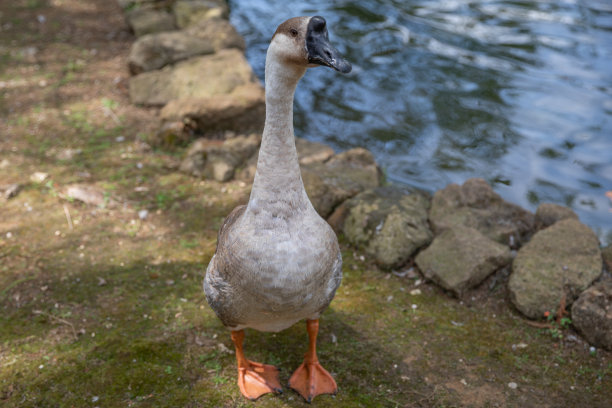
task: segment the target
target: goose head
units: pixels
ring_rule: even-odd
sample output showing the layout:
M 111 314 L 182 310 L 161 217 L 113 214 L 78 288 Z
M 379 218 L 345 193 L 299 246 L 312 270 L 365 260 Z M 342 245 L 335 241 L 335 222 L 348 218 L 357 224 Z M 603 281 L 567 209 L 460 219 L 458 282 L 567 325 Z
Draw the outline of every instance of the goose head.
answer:
M 339 51 L 329 42 L 326 20 L 318 15 L 312 17 L 297 17 L 287 20 L 278 27 L 272 39 L 269 50 L 273 52 L 276 58 L 286 64 L 296 65 L 303 68 L 320 66 L 326 66 L 342 73 L 349 73 L 352 68 L 351 64 L 343 58 Z

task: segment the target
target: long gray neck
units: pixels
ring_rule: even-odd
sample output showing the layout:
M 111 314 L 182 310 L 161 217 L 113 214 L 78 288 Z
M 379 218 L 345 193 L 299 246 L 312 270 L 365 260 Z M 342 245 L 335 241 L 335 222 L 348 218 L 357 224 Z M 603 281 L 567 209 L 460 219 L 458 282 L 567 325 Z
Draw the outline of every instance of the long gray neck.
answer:
M 255 177 L 247 210 L 252 212 L 262 208 L 278 217 L 284 217 L 297 210 L 304 210 L 310 203 L 304 189 L 295 144 L 293 128 L 293 107 L 294 95 L 297 84 L 305 72 L 306 68 L 282 63 L 277 59 L 273 50 L 269 49 L 267 54 L 265 70 L 266 117 Z

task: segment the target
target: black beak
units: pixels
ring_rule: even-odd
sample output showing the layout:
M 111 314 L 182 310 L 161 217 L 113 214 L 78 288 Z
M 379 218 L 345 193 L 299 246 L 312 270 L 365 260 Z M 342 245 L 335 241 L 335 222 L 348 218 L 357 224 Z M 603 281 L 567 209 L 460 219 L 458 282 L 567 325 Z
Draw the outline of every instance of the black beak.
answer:
M 349 73 L 352 68 L 351 64 L 345 60 L 336 48 L 331 45 L 328 38 L 328 33 L 326 27 L 326 22 L 324 18 L 319 16 L 315 16 L 310 19 L 307 27 L 306 44 L 308 55 L 308 59 L 309 63 L 327 66 L 332 68 L 342 73 Z

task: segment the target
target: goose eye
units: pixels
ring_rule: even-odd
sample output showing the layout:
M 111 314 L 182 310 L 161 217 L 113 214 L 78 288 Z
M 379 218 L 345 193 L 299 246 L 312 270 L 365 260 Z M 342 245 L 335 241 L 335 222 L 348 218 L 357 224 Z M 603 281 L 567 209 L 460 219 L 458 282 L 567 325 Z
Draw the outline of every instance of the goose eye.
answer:
M 297 37 L 298 33 L 298 31 L 297 30 L 292 28 L 291 30 L 290 28 L 290 33 L 293 37 Z

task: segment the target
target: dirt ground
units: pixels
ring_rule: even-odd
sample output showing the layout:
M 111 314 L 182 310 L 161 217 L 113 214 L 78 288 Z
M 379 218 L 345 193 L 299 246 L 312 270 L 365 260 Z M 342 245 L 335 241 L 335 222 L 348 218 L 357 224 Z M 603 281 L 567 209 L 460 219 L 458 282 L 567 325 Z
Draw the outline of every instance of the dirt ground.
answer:
M 133 39 L 114 0 L 21 0 L 0 2 L 0 187 L 16 183 L 22 187 L 14 198 L 0 200 L 0 406 L 13 407 L 179 407 L 306 406 L 299 396 L 287 388 L 281 396 L 267 395 L 254 404 L 243 399 L 235 383 L 236 368 L 229 335 L 206 304 L 201 287 L 204 270 L 213 253 L 219 224 L 235 205 L 246 202 L 250 187 L 241 182 L 219 183 L 194 179 L 175 171 L 181 152 L 156 151 L 144 143 L 156 126 L 157 111 L 129 105 L 126 60 Z M 344 259 L 344 280 L 330 309 L 322 316 L 318 357 L 339 383 L 338 395 L 316 397 L 313 406 L 329 407 L 612 407 L 612 353 L 590 349 L 570 327 L 533 328 L 509 305 L 505 288 L 508 271 L 501 271 L 460 301 L 412 274 L 401 277 L 378 269 L 341 239 Z M 248 358 L 280 366 L 283 383 L 300 363 L 306 348 L 305 327 L 301 323 L 279 334 L 247 332 L 246 349 Z M 74 183 L 91 186 L 104 197 L 96 206 L 62 198 L 64 188 Z

